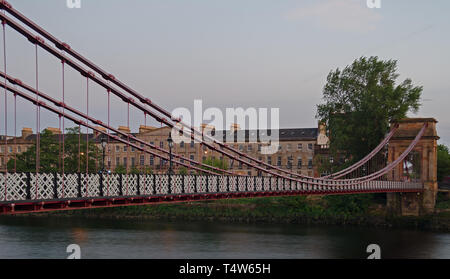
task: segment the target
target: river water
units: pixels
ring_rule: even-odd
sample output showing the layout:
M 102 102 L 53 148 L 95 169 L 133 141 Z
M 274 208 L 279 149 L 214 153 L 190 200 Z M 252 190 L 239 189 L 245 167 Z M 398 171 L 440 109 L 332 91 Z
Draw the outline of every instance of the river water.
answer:
M 404 230 L 372 229 L 353 227 L 313 226 L 290 224 L 245 224 L 209 222 L 112 220 L 51 217 L 5 216 L 0 218 L 0 258 L 67 258 L 66 247 L 71 244 L 79 244 L 82 258 L 186 258 L 190 259 L 201 258 L 224 258 L 228 259 L 243 258 L 368 258 L 366 249 L 369 244 L 378 244 L 381 249 L 381 258 L 450 258 L 450 233 L 444 233 Z

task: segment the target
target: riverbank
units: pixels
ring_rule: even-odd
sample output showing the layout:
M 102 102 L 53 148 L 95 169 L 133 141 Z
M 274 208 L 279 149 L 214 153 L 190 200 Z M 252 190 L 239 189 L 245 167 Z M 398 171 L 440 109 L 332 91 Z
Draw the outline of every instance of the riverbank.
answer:
M 122 207 L 79 210 L 32 214 L 36 216 L 54 216 L 67 217 L 76 216 L 86 218 L 119 219 L 154 220 L 168 220 L 229 222 L 250 223 L 264 223 L 283 224 L 287 223 L 300 224 L 357 226 L 383 228 L 401 228 L 450 232 L 450 201 L 446 200 L 439 201 L 435 214 L 426 216 L 410 217 L 389 216 L 383 204 L 373 200 L 373 196 L 368 195 L 364 197 L 356 196 L 326 198 L 301 196 L 295 197 L 280 197 L 252 198 L 229 200 L 194 202 L 154 205 L 128 206 Z

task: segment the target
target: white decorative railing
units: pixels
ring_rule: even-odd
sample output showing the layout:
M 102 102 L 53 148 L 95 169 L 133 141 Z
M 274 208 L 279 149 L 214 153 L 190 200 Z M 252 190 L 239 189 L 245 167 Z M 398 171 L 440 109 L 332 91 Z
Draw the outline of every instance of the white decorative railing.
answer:
M 197 175 L 179 175 L 157 174 L 153 175 L 131 174 L 97 174 L 75 173 L 62 175 L 58 173 L 9 173 L 0 175 L 0 202 L 83 198 L 145 196 L 152 195 L 170 195 L 220 193 L 300 191 L 314 193 L 352 193 L 378 191 L 384 192 L 405 190 L 409 191 L 414 190 L 421 191 L 424 185 L 420 182 L 378 181 L 369 181 L 358 184 L 337 180 L 322 184 L 317 184 L 314 178 L 307 182 L 296 181 L 280 178 L 263 176 L 231 176 Z

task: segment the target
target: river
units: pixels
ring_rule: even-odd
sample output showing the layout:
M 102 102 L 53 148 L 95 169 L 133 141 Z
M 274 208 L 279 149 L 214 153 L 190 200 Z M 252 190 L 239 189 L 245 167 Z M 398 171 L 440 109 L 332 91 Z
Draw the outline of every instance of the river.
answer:
M 67 258 L 66 247 L 70 244 L 79 244 L 82 258 L 186 258 L 190 259 L 201 258 L 224 258 L 228 259 L 245 258 L 367 258 L 366 247 L 370 244 L 378 244 L 381 249 L 381 258 L 450 258 L 450 233 L 444 233 L 407 230 L 396 230 L 353 227 L 313 226 L 290 224 L 246 224 L 210 222 L 113 220 L 70 218 L 61 217 L 3 216 L 0 220 L 0 258 Z

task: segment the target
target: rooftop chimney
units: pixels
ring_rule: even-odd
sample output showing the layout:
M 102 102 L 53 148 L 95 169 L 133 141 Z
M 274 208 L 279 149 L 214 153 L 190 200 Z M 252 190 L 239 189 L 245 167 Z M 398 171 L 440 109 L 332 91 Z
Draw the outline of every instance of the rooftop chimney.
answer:
M 146 133 L 154 130 L 158 128 L 151 126 L 140 125 L 139 130 L 140 135 L 142 133 Z
M 232 132 L 239 130 L 240 130 L 240 125 L 237 123 L 232 123 L 230 126 L 231 133 Z
M 29 136 L 33 134 L 32 128 L 26 128 L 26 127 L 22 129 L 22 138 L 24 139 Z
M 106 128 L 99 126 L 94 127 L 97 129 L 93 131 L 94 135 L 94 137 L 98 137 L 98 136 L 102 135 L 102 133 L 98 131 L 96 130 L 98 130 L 102 131 L 106 133 L 107 132 Z
M 45 129 L 49 131 L 53 134 L 56 135 L 61 134 L 61 130 L 59 128 L 49 127 Z
M 119 126 L 118 130 L 121 132 L 129 134 L 131 132 L 129 127 L 125 126 Z

